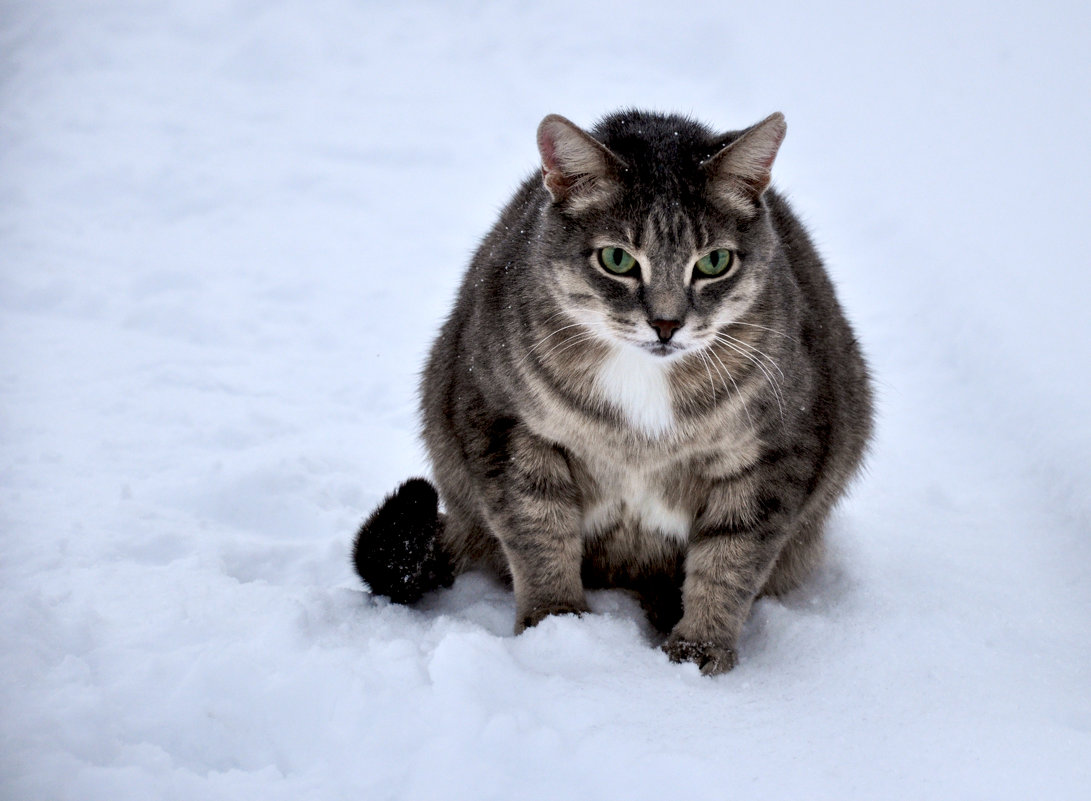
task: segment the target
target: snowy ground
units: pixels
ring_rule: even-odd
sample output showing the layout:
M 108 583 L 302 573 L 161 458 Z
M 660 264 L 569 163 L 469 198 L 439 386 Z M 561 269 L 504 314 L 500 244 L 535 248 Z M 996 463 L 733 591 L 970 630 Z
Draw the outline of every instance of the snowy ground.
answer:
M 1086 799 L 1091 790 L 1091 463 L 1088 221 L 1091 5 L 1018 5 L 990 3 L 871 4 L 585 3 L 506 4 L 202 1 L 164 3 L 7 1 L 0 7 L 0 796 L 13 799 L 680 798 Z M 761 601 L 745 632 L 739 668 L 713 680 L 665 660 L 629 598 L 598 592 L 591 617 L 551 620 L 515 639 L 511 595 L 474 574 L 412 611 L 364 594 L 346 558 L 355 524 L 398 481 L 425 469 L 415 430 L 415 376 L 475 243 L 535 159 L 534 126 L 551 111 L 585 124 L 624 105 L 689 112 L 726 129 L 782 109 L 790 129 L 774 175 L 814 230 L 878 375 L 882 414 L 868 473 L 834 521 L 832 560 L 812 584 L 783 602 Z

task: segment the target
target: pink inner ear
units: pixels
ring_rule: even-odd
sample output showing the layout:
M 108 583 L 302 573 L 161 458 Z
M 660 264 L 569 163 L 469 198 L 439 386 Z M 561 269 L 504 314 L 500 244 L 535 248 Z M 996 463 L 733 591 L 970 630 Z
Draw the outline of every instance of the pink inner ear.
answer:
M 542 164 L 543 181 L 550 192 L 556 199 L 562 196 L 571 188 L 571 180 L 564 172 L 557 157 L 555 138 L 550 132 L 543 128 L 538 137 L 538 143 Z
M 543 164 L 543 174 L 558 169 L 558 163 L 556 157 L 556 149 L 553 137 L 543 130 L 538 139 L 538 145 Z
M 765 157 L 758 162 L 765 171 L 770 171 L 777 155 L 777 147 L 780 145 L 778 141 Z

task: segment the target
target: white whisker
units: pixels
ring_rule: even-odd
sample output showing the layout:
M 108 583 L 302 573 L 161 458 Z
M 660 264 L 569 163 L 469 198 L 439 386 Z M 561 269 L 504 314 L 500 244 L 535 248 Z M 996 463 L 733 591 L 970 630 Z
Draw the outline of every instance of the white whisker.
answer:
M 757 324 L 735 320 L 728 323 L 726 327 L 729 327 L 737 325 L 742 326 L 746 326 L 763 330 L 778 335 L 798 344 L 798 340 L 787 334 L 778 330 Z
M 744 341 L 740 340 L 722 332 L 717 332 L 717 335 L 724 337 L 738 345 L 756 353 L 765 358 L 772 367 L 780 374 L 781 378 L 785 378 L 783 372 L 772 358 L 758 348 Z
M 576 322 L 561 327 L 548 334 L 532 346 L 531 350 L 536 348 L 543 344 L 543 343 L 557 334 L 565 330 L 583 325 L 581 322 Z
M 702 349 L 697 351 L 697 353 L 701 358 L 706 370 L 709 379 L 713 403 L 715 403 L 717 398 L 714 381 L 711 374 L 711 370 L 709 366 L 709 361 L 707 356 Z
M 549 339 L 565 330 L 575 327 L 586 325 L 580 322 L 576 322 L 557 329 L 549 333 L 529 348 L 527 352 L 519 363 L 520 365 L 542 345 Z
M 737 383 L 733 377 L 729 369 L 715 351 L 709 348 L 708 353 L 723 369 L 735 390 L 735 393 L 747 417 L 752 433 L 756 434 L 756 430 L 746 402 Z M 717 368 L 718 373 L 720 368 Z
M 552 355 L 558 355 L 576 345 L 581 344 L 595 339 L 599 336 L 597 331 L 584 331 L 572 335 L 550 349 L 547 353 L 542 355 L 541 359 L 543 361 Z
M 764 366 L 762 362 L 727 339 L 723 339 L 719 334 L 716 338 L 718 342 L 730 348 L 749 361 L 761 371 L 767 380 L 777 402 L 782 421 L 784 417 L 784 410 L 783 401 L 779 386 L 775 376 Z

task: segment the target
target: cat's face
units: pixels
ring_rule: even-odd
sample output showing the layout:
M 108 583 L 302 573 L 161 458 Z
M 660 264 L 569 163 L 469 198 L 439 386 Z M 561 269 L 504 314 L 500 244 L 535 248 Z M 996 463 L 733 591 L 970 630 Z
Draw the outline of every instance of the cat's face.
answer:
M 555 273 L 554 291 L 570 315 L 611 343 L 634 347 L 653 357 L 671 359 L 714 343 L 720 329 L 736 319 L 741 319 L 760 294 L 767 268 L 751 232 L 709 214 L 658 203 L 639 219 L 616 219 L 604 214 L 594 215 L 593 223 L 580 232 L 583 246 L 566 258 L 554 261 Z
M 671 360 L 713 345 L 726 325 L 744 317 L 753 304 L 758 303 L 769 274 L 768 256 L 769 226 L 760 198 L 768 182 L 768 171 L 784 130 L 782 118 L 777 115 L 723 144 L 722 140 L 696 125 L 665 140 L 649 136 L 648 128 L 596 131 L 598 139 L 557 118 L 546 118 L 539 133 L 545 182 L 555 200 L 542 248 L 553 272 L 552 288 L 559 305 L 597 337 L 613 345 L 634 348 L 652 358 Z

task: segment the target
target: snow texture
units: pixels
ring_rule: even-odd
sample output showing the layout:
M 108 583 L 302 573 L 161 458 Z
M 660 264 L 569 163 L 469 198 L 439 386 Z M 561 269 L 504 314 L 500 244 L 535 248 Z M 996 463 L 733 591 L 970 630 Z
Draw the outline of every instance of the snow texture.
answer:
M 913 3 L 509 3 L 5 0 L 0 7 L 0 793 L 6 800 L 683 798 L 1086 799 L 1091 793 L 1091 453 L 1088 219 L 1091 4 L 997 4 L 978 0 Z M 591 594 L 592 615 L 550 620 L 514 638 L 512 595 L 487 577 L 469 574 L 410 610 L 368 595 L 348 562 L 353 528 L 402 480 L 427 469 L 416 433 L 416 376 L 471 252 L 516 184 L 536 166 L 535 126 L 549 112 L 584 124 L 622 106 L 686 112 L 727 130 L 784 110 L 790 129 L 773 174 L 813 230 L 877 375 L 880 420 L 867 471 L 832 523 L 832 558 L 812 583 L 783 601 L 761 600 L 744 632 L 737 669 L 713 680 L 666 660 L 633 600 L 616 591 Z

